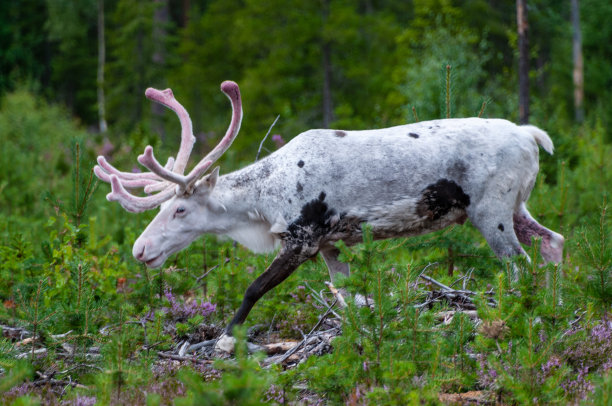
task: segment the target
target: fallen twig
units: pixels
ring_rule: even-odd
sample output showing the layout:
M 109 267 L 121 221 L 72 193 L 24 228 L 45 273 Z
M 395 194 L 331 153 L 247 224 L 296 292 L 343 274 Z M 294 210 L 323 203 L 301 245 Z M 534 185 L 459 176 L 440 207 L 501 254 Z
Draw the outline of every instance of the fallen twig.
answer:
M 162 358 L 170 359 L 180 361 L 189 361 L 200 364 L 204 365 L 208 365 L 213 363 L 215 361 L 211 360 L 205 360 L 199 359 L 192 357 L 180 356 L 175 354 L 159 351 L 157 352 L 158 356 Z
M 216 266 L 211 267 L 208 271 L 203 274 L 196 279 L 195 284 L 199 283 L 202 279 L 206 277 L 209 273 L 218 268 L 219 265 L 214 265 Z
M 332 310 L 329 304 L 324 300 L 322 295 L 318 293 L 307 283 L 304 284 L 310 289 L 312 296 L 318 303 L 322 305 L 328 310 L 330 310 L 333 315 L 337 318 L 341 320 L 342 318 L 339 314 Z
M 323 315 L 321 316 L 319 320 L 304 339 L 300 342 L 293 348 L 286 352 L 284 356 L 275 362 L 281 364 L 288 358 L 293 354 L 303 345 L 304 345 L 309 338 L 317 328 L 318 328 L 331 312 L 331 310 L 338 300 L 336 299 Z
M 197 343 L 190 345 L 186 352 L 188 353 L 193 352 L 205 347 L 209 347 L 214 346 L 214 345 L 217 340 L 215 339 L 211 339 L 213 340 L 206 340 L 199 343 Z

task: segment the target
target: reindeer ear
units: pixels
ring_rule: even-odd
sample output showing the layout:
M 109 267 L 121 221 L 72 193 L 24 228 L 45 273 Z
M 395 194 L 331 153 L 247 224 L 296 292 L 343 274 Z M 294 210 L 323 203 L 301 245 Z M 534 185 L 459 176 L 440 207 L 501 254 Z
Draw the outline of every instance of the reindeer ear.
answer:
M 215 187 L 219 174 L 220 166 L 216 166 L 208 175 L 198 181 L 195 185 L 195 190 L 202 190 L 211 191 Z

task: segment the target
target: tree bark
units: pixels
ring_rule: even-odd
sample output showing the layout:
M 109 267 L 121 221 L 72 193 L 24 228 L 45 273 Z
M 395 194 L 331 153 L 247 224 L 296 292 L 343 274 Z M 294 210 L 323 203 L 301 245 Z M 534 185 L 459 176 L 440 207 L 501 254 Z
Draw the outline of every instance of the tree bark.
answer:
M 182 28 L 187 27 L 189 20 L 191 5 L 190 0 L 183 0 L 182 5 Z
M 104 10 L 104 0 L 98 0 L 98 25 L 97 29 L 98 41 L 98 57 L 97 80 L 97 96 L 98 108 L 99 130 L 101 134 L 107 133 L 107 124 L 105 114 L 105 104 L 104 81 L 105 59 L 105 43 Z
M 167 34 L 166 29 L 169 19 L 169 15 L 168 0 L 155 0 L 156 6 L 153 17 L 153 29 L 152 34 L 153 38 L 154 50 L 152 57 L 153 64 L 156 68 L 163 67 L 166 61 L 166 55 L 165 42 Z M 164 106 L 158 103 L 151 103 L 152 121 L 152 127 L 155 132 L 159 134 L 163 143 L 165 140 L 165 134 L 163 122 L 163 115 L 165 111 Z
M 323 86 L 323 128 L 329 128 L 333 119 L 334 121 L 333 113 L 332 84 L 332 77 L 331 54 L 331 47 L 329 43 L 324 43 L 322 47 L 324 81 Z
M 519 122 L 522 124 L 527 124 L 529 120 L 529 60 L 528 35 L 527 0 L 516 0 L 517 12 L 518 47 L 519 53 L 519 66 L 518 70 L 519 80 Z
M 580 123 L 584 120 L 584 109 L 583 105 L 584 97 L 584 70 L 582 48 L 582 39 L 580 23 L 580 19 L 579 0 L 571 0 L 571 18 L 573 30 L 573 72 L 574 94 L 574 106 L 575 120 Z
M 332 74 L 331 51 L 331 43 L 323 37 L 321 50 L 322 56 L 323 84 L 323 99 L 322 103 L 323 111 L 323 127 L 328 129 L 334 119 L 333 114 L 332 85 Z M 326 24 L 329 12 L 329 0 L 323 0 L 323 26 Z

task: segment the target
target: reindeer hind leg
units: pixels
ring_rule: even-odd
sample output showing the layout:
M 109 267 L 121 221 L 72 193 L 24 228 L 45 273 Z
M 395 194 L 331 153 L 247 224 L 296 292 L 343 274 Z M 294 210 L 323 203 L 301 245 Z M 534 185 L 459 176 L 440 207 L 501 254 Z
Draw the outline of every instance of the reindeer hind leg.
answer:
M 513 220 L 514 230 L 520 242 L 531 247 L 531 237 L 540 237 L 542 241 L 541 246 L 541 254 L 545 261 L 549 262 L 558 263 L 562 263 L 564 239 L 563 236 L 548 229 L 537 222 L 527 210 L 524 201 L 513 215 Z

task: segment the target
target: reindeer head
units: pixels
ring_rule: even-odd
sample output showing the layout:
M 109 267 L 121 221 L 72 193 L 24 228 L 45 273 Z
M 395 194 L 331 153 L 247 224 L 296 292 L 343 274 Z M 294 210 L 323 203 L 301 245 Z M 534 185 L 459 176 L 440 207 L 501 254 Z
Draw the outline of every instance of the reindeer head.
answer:
M 146 147 L 143 154 L 138 156 L 138 162 L 151 171 L 142 173 L 121 172 L 108 163 L 102 155 L 97 158 L 98 165 L 94 167 L 95 175 L 102 180 L 111 184 L 112 192 L 107 195 L 108 201 L 118 201 L 125 210 L 132 212 L 140 212 L 161 206 L 160 211 L 135 242 L 132 255 L 138 260 L 153 268 L 161 266 L 170 255 L 184 248 L 205 231 L 201 225 L 219 209 L 210 195 L 215 186 L 219 171 L 217 166 L 210 174 L 203 176 L 212 165 L 229 147 L 238 133 L 242 118 L 242 110 L 239 87 L 235 82 L 226 81 L 221 84 L 221 89 L 232 102 L 232 117 L 230 125 L 221 142 L 194 167 L 187 175 L 183 175 L 195 140 L 192 129 L 192 123 L 186 110 L 174 97 L 170 88 L 162 91 L 150 88 L 145 91 L 146 97 L 171 109 L 177 114 L 182 127 L 180 148 L 175 161 L 171 156 L 164 167 L 155 158 L 151 145 Z M 142 197 L 131 194 L 125 189 L 144 188 L 144 192 L 151 195 Z

